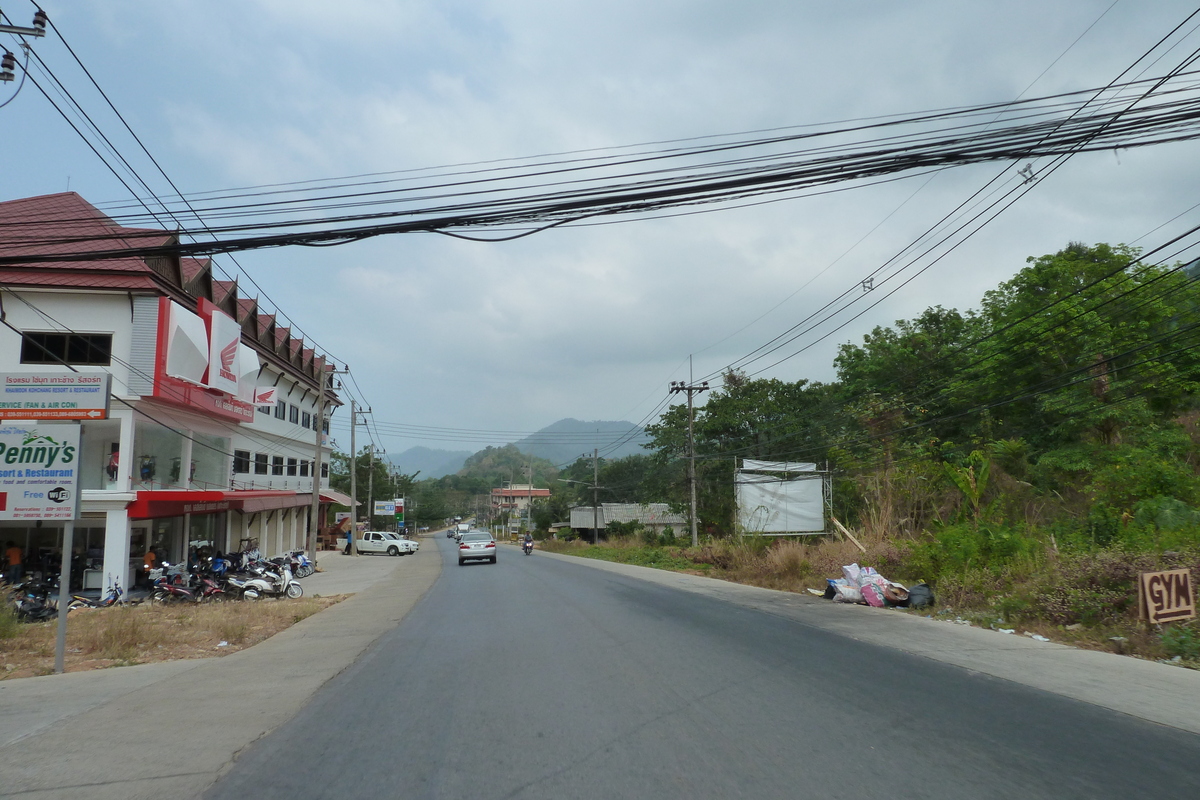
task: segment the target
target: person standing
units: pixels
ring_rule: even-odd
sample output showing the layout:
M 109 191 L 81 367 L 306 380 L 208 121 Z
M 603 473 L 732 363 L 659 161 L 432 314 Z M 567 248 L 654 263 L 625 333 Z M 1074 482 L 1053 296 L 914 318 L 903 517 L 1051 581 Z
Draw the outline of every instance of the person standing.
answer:
M 6 544 L 7 576 L 8 583 L 14 584 L 18 582 L 22 576 L 23 572 L 22 551 L 13 541 L 9 540 Z

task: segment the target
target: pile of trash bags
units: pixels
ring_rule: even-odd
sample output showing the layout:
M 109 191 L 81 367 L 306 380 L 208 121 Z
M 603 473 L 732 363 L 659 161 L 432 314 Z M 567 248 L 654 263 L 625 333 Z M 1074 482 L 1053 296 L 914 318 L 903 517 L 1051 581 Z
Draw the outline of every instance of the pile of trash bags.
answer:
M 886 579 L 871 567 L 860 567 L 856 562 L 842 567 L 843 578 L 828 579 L 826 589 L 822 596 L 837 602 L 864 604 L 876 607 L 905 607 L 920 608 L 933 605 L 934 599 L 932 591 L 929 586 L 923 583 L 910 587 Z

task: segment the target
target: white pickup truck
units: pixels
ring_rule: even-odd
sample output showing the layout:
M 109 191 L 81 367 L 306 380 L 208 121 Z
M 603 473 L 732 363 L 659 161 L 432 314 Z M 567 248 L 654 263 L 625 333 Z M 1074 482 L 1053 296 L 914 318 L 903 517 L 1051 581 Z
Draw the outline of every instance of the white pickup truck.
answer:
M 357 542 L 357 548 L 360 553 L 375 553 L 396 556 L 405 555 L 415 552 L 419 546 L 416 542 L 400 537 L 396 533 L 375 531 L 368 531 L 362 533 Z

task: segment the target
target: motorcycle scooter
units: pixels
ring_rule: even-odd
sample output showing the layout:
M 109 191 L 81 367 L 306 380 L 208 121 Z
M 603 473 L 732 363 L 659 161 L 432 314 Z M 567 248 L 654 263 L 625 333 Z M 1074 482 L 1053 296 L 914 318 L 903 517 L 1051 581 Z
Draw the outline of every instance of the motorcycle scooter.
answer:
M 287 564 L 268 563 L 252 567 L 252 576 L 243 580 L 231 576 L 226 580 L 239 590 L 241 598 L 249 600 L 257 599 L 265 595 L 283 595 L 294 600 L 303 595 L 303 587 L 294 578 L 290 568 Z

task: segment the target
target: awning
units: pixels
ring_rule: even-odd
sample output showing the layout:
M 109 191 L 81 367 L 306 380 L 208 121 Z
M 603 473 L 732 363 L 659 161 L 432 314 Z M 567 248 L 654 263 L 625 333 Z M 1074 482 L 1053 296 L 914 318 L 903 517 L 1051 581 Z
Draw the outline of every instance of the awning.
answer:
M 334 503 L 346 506 L 350 506 L 352 502 L 350 496 L 334 490 L 325 488 L 321 490 L 321 496 L 320 498 L 322 503 Z M 356 502 L 355 505 L 361 505 Z
M 230 510 L 237 510 L 247 513 L 304 506 L 311 504 L 311 494 L 280 490 L 189 491 L 183 490 L 151 490 L 136 492 L 136 499 L 128 504 L 127 509 L 131 519 L 142 519 L 181 516 L 185 514 L 207 514 Z

